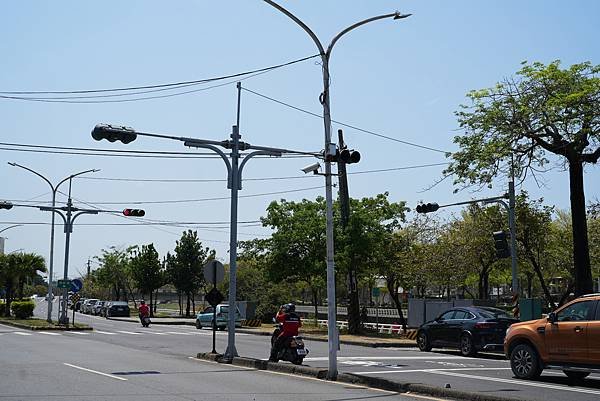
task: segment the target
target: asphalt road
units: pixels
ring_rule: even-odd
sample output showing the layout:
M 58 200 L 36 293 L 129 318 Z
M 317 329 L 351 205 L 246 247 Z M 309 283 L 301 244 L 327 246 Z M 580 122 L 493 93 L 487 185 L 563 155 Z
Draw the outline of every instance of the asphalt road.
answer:
M 412 348 L 373 348 L 347 345 L 343 344 L 338 354 L 338 371 L 380 377 L 393 381 L 419 383 L 443 387 L 449 384 L 453 389 L 489 394 L 499 395 L 526 400 L 553 401 L 597 401 L 600 396 L 600 376 L 593 375 L 575 386 L 560 371 L 545 371 L 538 381 L 527 381 L 514 378 L 508 363 L 501 355 L 485 354 L 475 358 L 465 358 L 455 352 L 443 351 L 425 353 Z M 90 341 L 90 347 L 101 348 L 106 344 L 120 345 L 129 348 L 161 353 L 167 356 L 188 357 L 200 352 L 209 352 L 212 347 L 212 331 L 205 329 L 197 330 L 192 326 L 165 326 L 153 325 L 149 328 L 143 328 L 137 323 L 114 321 L 86 315 L 76 314 L 76 320 L 92 325 L 96 330 L 92 333 L 60 333 L 62 337 L 83 338 Z M 240 356 L 267 359 L 269 348 L 269 337 L 237 333 L 236 346 Z M 306 344 L 310 352 L 304 364 L 309 366 L 328 367 L 328 354 L 327 343 L 307 340 Z M 227 332 L 217 332 L 217 352 L 224 352 L 227 340 Z M 43 313 L 46 305 L 40 305 L 35 313 Z M 40 337 L 45 334 L 33 334 Z

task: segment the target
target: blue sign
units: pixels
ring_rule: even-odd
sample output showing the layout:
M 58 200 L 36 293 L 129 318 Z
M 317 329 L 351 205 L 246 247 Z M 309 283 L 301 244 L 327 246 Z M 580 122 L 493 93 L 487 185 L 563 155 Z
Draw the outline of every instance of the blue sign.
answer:
M 79 292 L 83 287 L 83 281 L 79 279 L 75 279 L 71 280 L 71 291 L 75 292 Z

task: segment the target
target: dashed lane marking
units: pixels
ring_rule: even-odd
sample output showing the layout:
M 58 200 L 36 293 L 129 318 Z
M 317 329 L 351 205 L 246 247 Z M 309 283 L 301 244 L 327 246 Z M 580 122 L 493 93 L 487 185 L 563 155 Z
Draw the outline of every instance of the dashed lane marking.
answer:
M 14 334 L 25 336 L 30 336 L 33 334 L 29 333 L 15 331 Z
M 62 334 L 53 332 L 38 331 L 37 333 L 46 335 L 55 336 L 59 336 Z
M 117 332 L 125 334 L 138 335 L 143 335 L 143 333 L 136 332 L 126 331 L 117 330 Z
M 70 333 L 80 335 L 90 335 L 90 333 L 84 332 L 75 331 L 71 331 Z
M 167 333 L 167 334 L 184 335 L 188 336 L 190 335 L 194 335 L 191 333 L 176 332 L 172 332 L 170 331 L 165 333 Z
M 96 333 L 108 335 L 116 335 L 116 333 L 104 331 L 96 330 L 94 330 Z

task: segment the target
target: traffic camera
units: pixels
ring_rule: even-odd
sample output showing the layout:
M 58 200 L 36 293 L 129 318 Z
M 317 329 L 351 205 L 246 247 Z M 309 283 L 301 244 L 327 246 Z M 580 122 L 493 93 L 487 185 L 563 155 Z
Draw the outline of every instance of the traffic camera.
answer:
M 0 209 L 8 209 L 6 210 L 12 209 L 13 205 L 12 203 L 4 201 L 3 201 L 1 202 L 0 203 Z
M 123 210 L 123 214 L 124 216 L 133 217 L 142 217 L 145 215 L 145 211 L 142 209 L 125 209 Z

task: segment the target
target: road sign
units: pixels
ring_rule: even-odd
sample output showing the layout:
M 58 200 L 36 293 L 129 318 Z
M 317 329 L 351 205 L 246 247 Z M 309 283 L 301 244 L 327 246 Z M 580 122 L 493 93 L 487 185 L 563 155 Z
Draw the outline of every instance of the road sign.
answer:
M 71 287 L 71 280 L 58 280 L 57 287 L 63 289 L 70 289 Z
M 224 297 L 219 290 L 215 287 L 214 287 L 206 294 L 205 298 L 209 303 L 210 305 L 214 307 L 216 306 L 224 300 Z
M 70 296 L 70 300 L 74 303 L 78 302 L 81 296 L 78 294 L 74 294 Z
M 224 279 L 224 267 L 222 263 L 216 260 L 212 260 L 205 264 L 204 269 L 204 277 L 208 283 L 221 283 Z
M 71 284 L 70 287 L 71 291 L 75 292 L 79 292 L 83 287 L 83 281 L 79 279 L 73 279 L 75 280 L 71 280 Z

